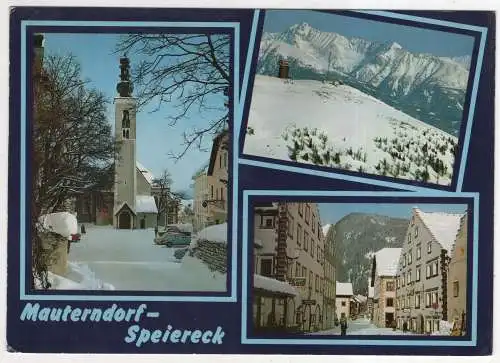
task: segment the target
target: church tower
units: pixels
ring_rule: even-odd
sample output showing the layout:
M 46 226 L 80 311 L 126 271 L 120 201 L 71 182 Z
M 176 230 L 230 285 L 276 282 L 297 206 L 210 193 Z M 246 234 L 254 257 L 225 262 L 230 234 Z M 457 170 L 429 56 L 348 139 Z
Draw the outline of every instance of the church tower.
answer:
M 122 229 L 132 229 L 136 224 L 136 137 L 136 115 L 137 101 L 132 95 L 133 88 L 130 78 L 130 72 L 129 59 L 123 56 L 120 60 L 120 81 L 117 85 L 118 96 L 114 98 L 115 110 L 115 135 L 117 146 L 117 150 L 115 158 L 114 208 L 114 227 Z

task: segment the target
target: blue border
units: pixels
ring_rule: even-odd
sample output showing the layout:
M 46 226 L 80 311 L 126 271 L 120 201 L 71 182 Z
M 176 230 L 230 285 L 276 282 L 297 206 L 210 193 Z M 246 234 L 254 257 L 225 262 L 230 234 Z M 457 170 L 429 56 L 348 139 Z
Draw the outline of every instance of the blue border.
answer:
M 232 213 L 232 239 L 231 246 L 232 250 L 231 269 L 231 295 L 219 297 L 209 296 L 152 296 L 98 295 L 30 294 L 26 294 L 26 256 L 25 252 L 26 248 L 26 141 L 27 124 L 26 113 L 27 108 L 26 95 L 28 91 L 26 87 L 27 67 L 26 41 L 27 37 L 27 26 L 60 26 L 74 27 L 78 26 L 95 27 L 155 27 L 172 28 L 176 27 L 195 28 L 230 28 L 234 30 L 234 43 L 233 116 L 233 210 L 237 210 L 238 171 L 237 154 L 238 139 L 234 130 L 240 130 L 241 116 L 239 97 L 239 84 L 240 26 L 239 22 L 154 22 L 132 21 L 68 21 L 24 20 L 21 23 L 21 111 L 20 130 L 21 134 L 20 185 L 20 300 L 85 301 L 176 301 L 189 302 L 237 302 L 237 235 L 237 213 Z
M 247 321 L 248 313 L 247 309 L 248 289 L 248 240 L 249 196 L 283 196 L 296 197 L 300 196 L 315 197 L 329 196 L 334 197 L 410 197 L 415 198 L 436 197 L 436 193 L 392 192 L 372 192 L 312 191 L 272 190 L 245 190 L 243 194 L 243 220 L 242 227 L 243 231 L 242 242 L 242 298 L 241 323 L 241 344 L 306 345 L 366 345 L 375 346 L 379 345 L 390 346 L 477 346 L 477 303 L 478 297 L 477 290 L 478 280 L 478 237 L 479 215 L 479 193 L 447 193 L 438 197 L 459 198 L 472 198 L 474 203 L 473 222 L 473 262 L 471 279 L 472 283 L 471 326 L 471 340 L 444 340 L 439 339 L 401 340 L 389 339 L 383 340 L 379 339 L 375 340 L 358 338 L 349 340 L 339 339 L 279 339 L 247 338 Z
M 473 81 L 462 152 L 459 168 L 454 167 L 454 172 L 458 173 L 457 178 L 456 191 L 461 192 L 463 186 L 463 182 L 468 153 L 477 97 L 479 83 L 483 61 L 488 28 L 459 23 L 384 11 L 352 10 L 361 14 L 374 15 L 383 17 L 410 21 L 478 32 L 481 36 L 480 43 Z M 295 167 L 279 164 L 279 160 L 269 158 L 270 162 L 266 162 L 243 158 L 244 154 L 241 152 L 240 164 L 262 167 L 278 170 L 289 171 L 305 174 L 344 180 L 379 186 L 384 186 L 392 188 L 404 190 L 423 191 L 427 192 L 433 190 L 443 193 L 453 192 L 440 189 L 434 189 L 439 187 L 439 185 L 428 184 L 430 186 L 422 187 L 395 182 L 384 181 L 371 178 L 378 176 L 370 173 L 368 177 L 357 177 L 333 172 L 309 169 L 305 166 L 299 166 Z M 243 105 L 246 98 L 247 89 L 247 83 L 255 44 L 255 38 L 257 27 L 257 21 L 260 10 L 255 10 L 249 47 L 244 74 L 242 92 L 240 103 Z M 240 135 L 244 131 L 240 129 Z M 243 106 L 241 110 L 243 113 Z

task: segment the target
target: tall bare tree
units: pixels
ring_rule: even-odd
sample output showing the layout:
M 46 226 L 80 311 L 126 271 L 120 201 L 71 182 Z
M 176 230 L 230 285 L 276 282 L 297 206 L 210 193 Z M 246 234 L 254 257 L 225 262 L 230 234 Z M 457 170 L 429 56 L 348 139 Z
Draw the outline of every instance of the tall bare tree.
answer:
M 230 69 L 230 36 L 221 34 L 132 34 L 122 38 L 116 49 L 117 53 L 134 54 L 141 60 L 133 67 L 132 77 L 140 107 L 151 103 L 156 104 L 153 112 L 160 110 L 163 103 L 169 103 L 174 106 L 176 112 L 168 117 L 171 125 L 184 121 L 194 112 L 201 114 L 208 110 L 217 116 L 207 122 L 206 126 L 186 130 L 183 135 L 183 148 L 181 152 L 173 155 L 175 159 L 180 159 L 192 146 L 202 150 L 205 136 L 217 134 L 225 127 L 228 117 L 227 111 L 224 104 L 216 104 L 214 100 L 216 95 L 226 94 L 231 80 Z
M 47 274 L 47 261 L 37 225 L 40 215 L 65 210 L 70 196 L 76 191 L 101 179 L 104 173 L 108 172 L 113 159 L 115 148 L 111 132 L 111 127 L 105 116 L 107 102 L 104 95 L 95 89 L 90 89 L 82 77 L 80 67 L 73 56 L 59 56 L 49 55 L 43 60 L 42 77 L 35 83 L 34 102 L 34 114 L 32 134 L 33 144 L 31 152 L 32 168 L 32 194 L 31 223 L 33 250 L 33 285 L 37 279 L 43 287 L 48 287 Z
M 154 192 L 155 197 L 157 205 L 158 212 L 157 217 L 157 228 L 158 228 L 161 216 L 163 214 L 168 212 L 170 197 L 171 199 L 171 192 L 172 178 L 170 173 L 165 169 L 160 176 L 160 177 L 153 180 Z

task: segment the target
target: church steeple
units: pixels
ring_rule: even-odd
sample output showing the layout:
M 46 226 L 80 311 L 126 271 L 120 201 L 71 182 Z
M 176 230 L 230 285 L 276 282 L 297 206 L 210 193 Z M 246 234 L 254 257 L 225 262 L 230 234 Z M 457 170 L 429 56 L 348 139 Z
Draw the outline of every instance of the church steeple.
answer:
M 125 56 L 120 58 L 120 81 L 117 85 L 117 90 L 120 97 L 132 97 L 133 87 L 130 78 L 130 70 L 129 59 Z
M 137 185 L 136 176 L 136 121 L 137 101 L 132 95 L 133 88 L 130 78 L 130 72 L 129 59 L 125 56 L 120 58 L 120 79 L 116 88 L 119 94 L 115 98 L 115 135 L 118 148 L 115 160 L 114 220 L 115 227 L 128 229 L 137 227 L 136 208 Z

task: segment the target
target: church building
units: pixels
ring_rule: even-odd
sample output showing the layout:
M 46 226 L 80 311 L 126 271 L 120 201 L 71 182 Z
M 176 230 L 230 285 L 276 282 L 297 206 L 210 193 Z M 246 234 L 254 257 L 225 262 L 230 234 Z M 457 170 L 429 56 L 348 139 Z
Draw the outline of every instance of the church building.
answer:
M 114 99 L 115 109 L 115 135 L 118 148 L 115 160 L 115 173 L 113 219 L 113 224 L 116 229 L 151 228 L 156 226 L 158 210 L 155 199 L 152 195 L 153 181 L 153 175 L 136 161 L 136 121 L 137 99 L 132 96 L 133 87 L 130 78 L 128 58 L 120 58 L 121 79 L 117 86 L 118 96 Z

